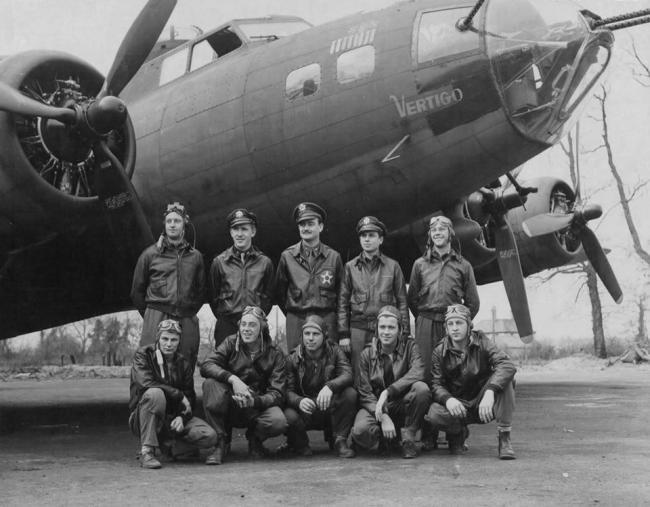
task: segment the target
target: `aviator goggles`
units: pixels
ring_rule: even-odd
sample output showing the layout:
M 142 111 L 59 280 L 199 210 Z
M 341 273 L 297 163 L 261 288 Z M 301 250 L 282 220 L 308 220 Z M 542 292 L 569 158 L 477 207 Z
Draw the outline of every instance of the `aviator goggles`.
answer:
M 162 321 L 158 324 L 158 334 L 167 331 L 172 331 L 180 335 L 182 332 L 180 324 L 178 321 L 171 319 L 167 319 Z
M 252 315 L 256 318 L 261 321 L 265 321 L 266 320 L 266 316 L 263 310 L 260 308 L 256 306 L 246 306 L 242 312 L 242 316 L 247 315 Z
M 447 320 L 456 317 L 461 318 L 469 322 L 471 321 L 471 317 L 469 309 L 463 305 L 455 304 L 448 306 L 445 316 L 445 320 Z
M 164 213 L 163 214 L 164 217 L 173 212 L 177 213 L 189 221 L 189 215 L 186 210 L 185 206 L 177 202 L 173 202 L 175 203 L 168 204 Z

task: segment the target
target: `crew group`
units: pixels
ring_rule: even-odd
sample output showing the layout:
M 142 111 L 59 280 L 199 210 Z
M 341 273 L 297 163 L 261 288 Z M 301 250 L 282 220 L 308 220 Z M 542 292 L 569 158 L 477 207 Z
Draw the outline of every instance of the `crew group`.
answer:
M 355 457 L 355 448 L 401 451 L 403 458 L 416 458 L 419 447 L 426 451 L 438 447 L 438 432 L 444 430 L 449 451 L 456 454 L 466 451 L 467 424 L 497 421 L 499 459 L 515 459 L 509 436 L 514 405 L 514 364 L 480 332 L 471 328 L 480 304 L 472 267 L 452 246 L 454 232 L 450 219 L 435 215 L 430 221 L 425 253 L 413 265 L 408 291 L 399 263 L 380 252 L 387 228 L 377 217 L 365 216 L 356 225 L 362 253 L 344 265 L 339 254 L 319 240 L 327 215 L 320 206 L 306 201 L 293 210 L 301 241 L 282 252 L 276 272 L 270 259 L 252 244 L 257 225 L 256 215 L 247 209 L 235 209 L 227 218 L 233 245 L 213 259 L 209 276 L 209 301 L 216 318 L 214 351 L 200 365 L 203 382 L 203 408 L 207 422 L 191 415 L 196 399 L 193 380 L 199 345 L 198 311 L 204 301 L 206 281 L 202 255 L 183 238 L 189 217 L 183 204 L 170 203 L 164 213 L 164 231 L 159 240 L 142 253 L 135 268 L 131 298 L 144 319 L 140 349 L 135 354 L 131 373 L 130 426 L 141 442 L 140 464 L 146 468 L 161 468 L 155 452 L 176 457 L 197 449 L 207 450 L 206 464 L 221 464 L 230 450 L 232 427 L 245 428 L 250 456 L 259 457 L 269 454 L 262 441 L 285 433 L 287 441 L 275 452 L 311 455 L 307 430 L 322 429 L 331 447 L 341 458 Z M 273 344 L 265 316 L 275 302 L 285 312 L 288 356 Z M 416 318 L 414 340 L 410 337 L 409 308 Z M 418 431 L 421 436 L 421 446 L 415 445 Z

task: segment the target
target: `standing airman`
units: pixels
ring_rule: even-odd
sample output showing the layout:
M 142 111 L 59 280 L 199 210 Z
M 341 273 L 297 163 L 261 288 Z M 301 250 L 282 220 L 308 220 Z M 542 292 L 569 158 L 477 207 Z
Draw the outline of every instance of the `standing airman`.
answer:
M 132 302 L 144 318 L 140 345 L 147 345 L 155 341 L 157 326 L 161 321 L 172 318 L 179 321 L 182 329 L 180 351 L 194 368 L 197 359 L 200 339 L 198 319 L 196 315 L 204 302 L 205 294 L 205 273 L 203 255 L 185 240 L 186 225 L 190 222 L 185 206 L 177 202 L 167 205 L 164 215 L 164 231 L 157 242 L 145 249 L 138 259 L 134 272 L 131 294 Z
M 398 263 L 382 253 L 380 249 L 387 231 L 386 226 L 375 216 L 366 216 L 359 220 L 356 228 L 362 250 L 360 254 L 345 265 L 338 301 L 338 317 L 339 345 L 345 350 L 351 352 L 351 359 L 355 380 L 359 378 L 359 358 L 362 350 L 372 339 L 375 329 L 377 313 L 381 307 L 388 305 L 397 306 L 401 316 L 401 329 L 405 336 L 410 335 L 410 326 L 405 279 Z
M 276 275 L 276 291 L 278 304 L 286 315 L 287 350 L 292 350 L 301 343 L 302 329 L 307 313 L 321 316 L 333 333 L 337 329 L 336 322 L 337 299 L 343 268 L 340 254 L 321 242 L 320 237 L 326 218 L 326 211 L 316 204 L 309 202 L 299 204 L 294 210 L 293 217 L 297 224 L 301 241 L 286 249 L 281 255 Z M 338 336 L 329 336 L 334 343 L 338 342 Z
M 217 320 L 214 332 L 215 350 L 228 336 L 236 333 L 243 309 L 247 306 L 259 306 L 267 314 L 272 309 L 273 267 L 272 261 L 252 244 L 257 228 L 257 219 L 255 214 L 245 208 L 234 209 L 228 216 L 227 220 L 233 245 L 214 258 L 210 271 L 210 306 Z
M 469 307 L 472 319 L 479 310 L 479 298 L 472 265 L 451 247 L 454 234 L 453 224 L 449 218 L 441 215 L 430 218 L 427 236 L 427 247 L 424 255 L 416 260 L 412 268 L 408 292 L 409 308 L 416 318 L 415 331 L 415 338 L 425 365 L 425 381 L 430 382 L 432 351 L 445 334 L 444 318 L 448 305 L 462 303 Z M 427 450 L 437 447 L 437 433 L 430 433 L 426 426 L 422 434 L 423 448 Z

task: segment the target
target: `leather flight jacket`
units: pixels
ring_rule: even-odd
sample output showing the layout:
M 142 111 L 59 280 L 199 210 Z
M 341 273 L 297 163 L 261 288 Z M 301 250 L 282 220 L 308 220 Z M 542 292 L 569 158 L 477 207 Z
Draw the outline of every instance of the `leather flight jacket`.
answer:
M 258 306 L 267 314 L 271 310 L 272 304 L 274 271 L 272 261 L 258 249 L 253 246 L 244 254 L 244 262 L 232 246 L 213 259 L 210 270 L 210 306 L 215 316 L 239 316 L 246 306 Z
M 284 354 L 272 344 L 270 337 L 266 335 L 262 340 L 261 350 L 252 361 L 238 332 L 226 338 L 213 353 L 206 358 L 201 365 L 200 372 L 204 378 L 211 378 L 224 383 L 228 383 L 229 378 L 234 375 L 246 383 L 253 392 L 255 408 L 263 410 L 272 406 L 280 406 L 283 402 L 286 389 L 286 371 Z
M 409 308 L 416 318 L 422 316 L 440 322 L 444 322 L 444 314 L 448 305 L 455 304 L 463 304 L 469 308 L 473 319 L 478 312 L 480 302 L 473 269 L 470 263 L 453 249 L 442 258 L 433 250 L 429 250 L 414 262 L 411 273 L 408 291 L 408 298 Z
M 129 411 L 134 412 L 146 390 L 152 388 L 159 388 L 164 392 L 167 403 L 167 413 L 175 415 L 182 415 L 185 423 L 191 418 L 191 414 L 182 414 L 184 409 L 182 401 L 184 395 L 190 403 L 191 407 L 195 406 L 196 397 L 194 386 L 194 367 L 178 352 L 174 355 L 171 361 L 166 360 L 162 354 L 160 356 L 163 362 L 161 372 L 161 367 L 156 356 L 157 342 L 142 347 L 137 350 L 133 359 L 130 378 L 130 392 Z
M 319 251 L 312 268 L 301 253 L 301 244 L 300 242 L 282 251 L 276 274 L 276 302 L 284 312 L 301 313 L 306 313 L 311 310 L 336 312 L 338 294 L 343 268 L 340 254 L 321 242 Z
M 345 388 L 353 386 L 353 377 L 351 365 L 343 351 L 337 345 L 324 340 L 321 358 L 314 359 L 315 367 L 314 376 L 320 377 L 321 382 L 315 382 L 316 379 L 309 379 L 305 378 L 306 370 L 306 353 L 302 344 L 297 346 L 287 358 L 287 386 L 286 401 L 288 406 L 299 410 L 299 405 L 302 399 L 315 397 L 324 386 L 328 386 L 334 394 L 342 392 Z
M 184 240 L 176 247 L 169 243 L 166 237 L 162 237 L 158 242 L 145 249 L 138 259 L 134 272 L 131 294 L 132 300 L 137 310 L 142 314 L 149 307 L 178 318 L 194 317 L 205 301 L 205 272 L 202 254 Z
M 351 328 L 374 332 L 377 314 L 382 307 L 388 305 L 397 307 L 401 316 L 402 333 L 408 336 L 410 332 L 410 321 L 405 281 L 401 268 L 397 262 L 381 253 L 371 260 L 366 260 L 363 253 L 345 264 L 344 272 L 338 299 L 338 324 L 339 336 L 345 336 L 349 337 Z
M 471 331 L 469 342 L 464 351 L 454 351 L 451 340 L 448 336 L 444 337 L 434 350 L 432 356 L 431 389 L 434 401 L 444 406 L 448 400 L 452 397 L 465 402 L 470 402 L 478 396 L 485 384 L 496 393 L 502 391 L 514 378 L 517 369 L 506 353 L 497 348 L 482 331 Z
M 371 343 L 366 346 L 360 356 L 360 373 L 357 387 L 361 406 L 370 412 L 374 413 L 377 401 L 382 391 L 388 390 L 388 400 L 394 400 L 404 396 L 415 382 L 424 380 L 424 365 L 416 343 L 412 338 L 400 336 L 396 347 L 392 355 L 394 381 L 386 387 L 384 365 L 381 352 L 381 344 L 377 338 L 373 338 Z

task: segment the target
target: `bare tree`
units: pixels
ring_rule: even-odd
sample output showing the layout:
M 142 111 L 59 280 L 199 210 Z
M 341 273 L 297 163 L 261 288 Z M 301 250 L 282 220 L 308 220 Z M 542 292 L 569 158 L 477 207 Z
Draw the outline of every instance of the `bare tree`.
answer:
M 79 340 L 80 346 L 79 354 L 81 363 L 85 360 L 85 357 L 92 339 L 91 329 L 93 325 L 92 319 L 84 319 L 84 320 L 73 323 L 70 326 Z
M 650 267 L 650 254 L 643 247 L 630 208 L 630 203 L 642 188 L 646 186 L 649 181 L 645 180 L 637 182 L 631 190 L 627 192 L 615 160 L 608 128 L 606 104 L 607 96 L 607 91 L 605 87 L 601 85 L 601 93 L 594 95 L 599 102 L 601 113 L 602 137 L 603 143 L 602 147 L 606 150 L 608 164 L 611 172 L 615 180 L 620 202 L 628 229 L 632 238 L 634 250 L 639 257 Z
M 591 309 L 591 314 L 592 330 L 594 345 L 594 354 L 600 358 L 606 358 L 607 354 L 604 331 L 603 320 L 602 304 L 598 290 L 598 278 L 596 273 L 590 263 L 581 263 L 577 265 L 565 268 L 565 272 L 574 273 L 581 273 L 584 277 L 584 283 L 579 289 L 578 294 L 582 287 L 587 286 Z M 570 174 L 574 188 L 579 188 L 580 183 L 579 178 L 579 147 L 574 144 L 573 136 L 569 132 L 566 143 L 561 143 L 560 146 L 568 158 Z

